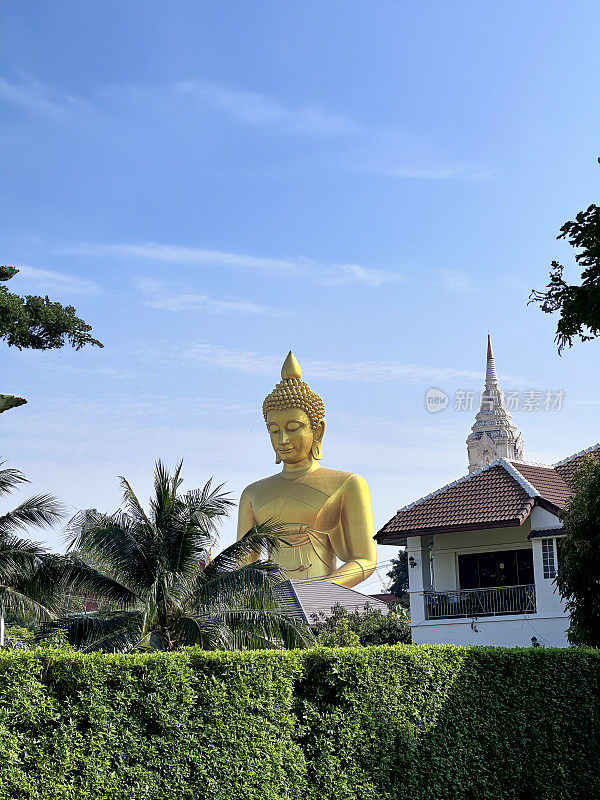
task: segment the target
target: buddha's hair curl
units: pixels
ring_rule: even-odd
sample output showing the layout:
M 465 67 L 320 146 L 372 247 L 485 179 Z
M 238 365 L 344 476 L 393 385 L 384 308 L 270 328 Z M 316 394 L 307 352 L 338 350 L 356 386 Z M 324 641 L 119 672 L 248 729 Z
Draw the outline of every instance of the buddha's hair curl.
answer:
M 297 407 L 305 412 L 310 421 L 311 427 L 314 430 L 320 422 L 324 420 L 325 410 L 322 399 L 300 378 L 291 377 L 283 379 L 277 384 L 275 388 L 265 399 L 263 403 L 263 415 L 266 423 L 268 411 L 285 410 Z

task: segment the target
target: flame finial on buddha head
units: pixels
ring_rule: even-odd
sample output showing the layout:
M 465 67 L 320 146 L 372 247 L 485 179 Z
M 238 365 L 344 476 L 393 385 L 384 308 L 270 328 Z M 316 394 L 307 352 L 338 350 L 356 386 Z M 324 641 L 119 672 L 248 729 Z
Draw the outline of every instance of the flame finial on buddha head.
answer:
M 290 351 L 283 364 L 281 371 L 281 380 L 263 402 L 263 415 L 266 422 L 269 411 L 284 410 L 292 408 L 298 408 L 305 412 L 313 430 L 324 420 L 325 412 L 323 401 L 301 378 L 301 370 L 298 362 L 291 351 Z

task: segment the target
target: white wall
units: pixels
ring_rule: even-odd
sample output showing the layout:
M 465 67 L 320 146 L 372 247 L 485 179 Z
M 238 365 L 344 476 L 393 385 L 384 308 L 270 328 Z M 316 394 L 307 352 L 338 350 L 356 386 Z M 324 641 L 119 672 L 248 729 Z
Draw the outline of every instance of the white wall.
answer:
M 479 618 L 474 621 L 475 631 L 471 626 L 472 619 L 462 619 L 426 622 L 419 625 L 411 625 L 413 642 L 417 644 L 445 644 L 517 647 L 532 647 L 531 639 L 534 635 L 542 646 L 567 647 L 566 629 L 569 621 L 564 617 L 553 617 L 541 618 L 537 615 L 524 616 L 497 618 Z
M 535 506 L 532 511 L 529 518 L 532 530 L 537 530 L 553 528 L 562 528 L 562 525 L 558 517 L 540 506 Z
M 555 580 L 551 578 L 544 578 L 543 571 L 542 548 L 542 538 L 536 538 L 532 540 L 533 550 L 533 558 L 535 582 L 536 594 L 536 607 L 539 614 L 562 616 L 566 616 L 565 604 L 558 592 Z M 556 545 L 556 539 L 553 539 L 555 566 L 558 565 Z

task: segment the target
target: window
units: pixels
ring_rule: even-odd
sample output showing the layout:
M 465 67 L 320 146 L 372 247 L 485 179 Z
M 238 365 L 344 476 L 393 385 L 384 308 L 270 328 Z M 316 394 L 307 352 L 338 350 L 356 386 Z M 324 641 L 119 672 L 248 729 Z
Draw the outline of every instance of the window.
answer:
M 534 584 L 532 553 L 531 549 L 518 549 L 493 552 L 486 552 L 458 555 L 459 577 L 460 589 L 467 589 L 508 586 L 529 585 Z
M 552 579 L 556 577 L 556 563 L 554 547 L 554 540 L 550 538 L 544 538 L 542 541 L 543 579 Z

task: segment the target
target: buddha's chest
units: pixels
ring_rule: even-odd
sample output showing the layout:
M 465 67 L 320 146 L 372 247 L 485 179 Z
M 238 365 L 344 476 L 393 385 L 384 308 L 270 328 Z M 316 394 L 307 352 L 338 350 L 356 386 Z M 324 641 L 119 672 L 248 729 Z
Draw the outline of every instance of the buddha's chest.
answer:
M 326 531 L 331 530 L 339 524 L 341 509 L 341 499 L 338 493 L 329 494 L 318 488 L 298 482 L 288 481 L 281 481 L 277 485 L 267 487 L 254 498 L 252 504 L 255 518 L 258 523 L 274 520 L 291 524 L 303 524 L 320 531 Z

